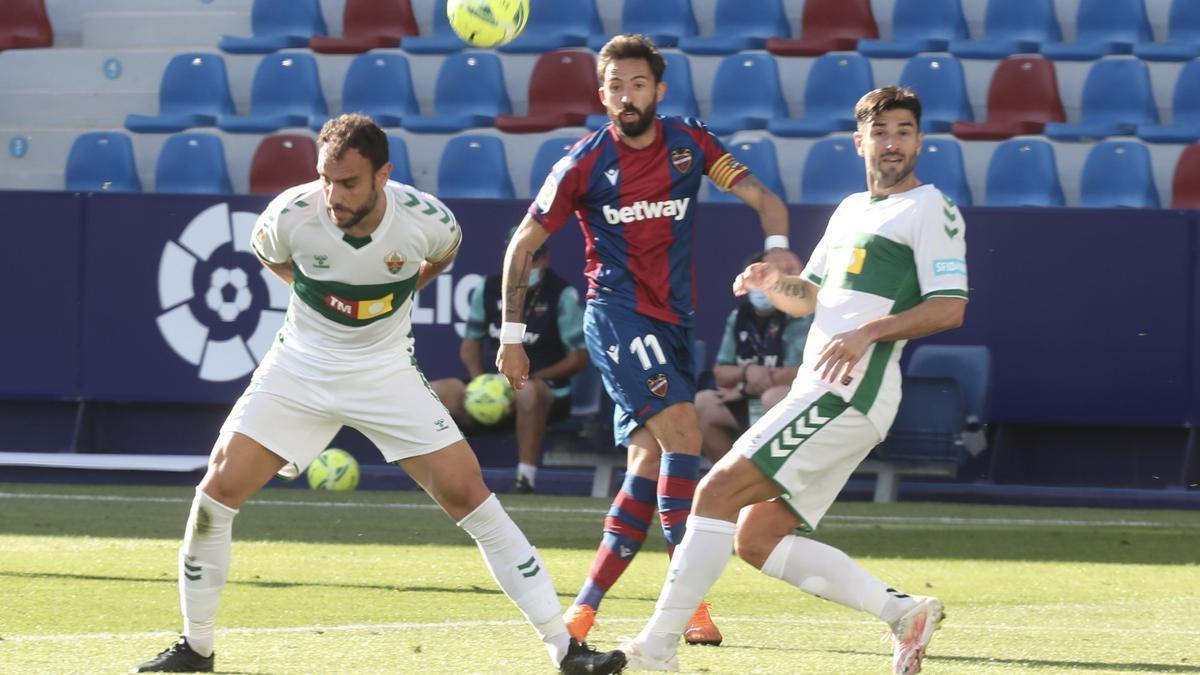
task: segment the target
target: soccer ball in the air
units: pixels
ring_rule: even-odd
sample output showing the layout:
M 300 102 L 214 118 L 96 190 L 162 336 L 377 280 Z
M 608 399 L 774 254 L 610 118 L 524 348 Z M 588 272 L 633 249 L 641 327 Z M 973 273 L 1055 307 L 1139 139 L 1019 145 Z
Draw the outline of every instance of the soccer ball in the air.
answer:
M 506 378 L 498 373 L 482 374 L 474 379 L 467 385 L 464 405 L 469 415 L 479 423 L 485 425 L 493 425 L 504 419 L 511 410 L 513 399 L 513 392 Z
M 322 452 L 307 470 L 308 481 L 311 488 L 315 490 L 349 491 L 355 489 L 358 485 L 360 473 L 358 463 L 350 453 L 338 448 L 328 448 Z
M 447 0 L 446 9 L 450 25 L 458 36 L 472 45 L 485 48 L 506 44 L 518 36 L 525 27 L 529 10 L 529 0 Z

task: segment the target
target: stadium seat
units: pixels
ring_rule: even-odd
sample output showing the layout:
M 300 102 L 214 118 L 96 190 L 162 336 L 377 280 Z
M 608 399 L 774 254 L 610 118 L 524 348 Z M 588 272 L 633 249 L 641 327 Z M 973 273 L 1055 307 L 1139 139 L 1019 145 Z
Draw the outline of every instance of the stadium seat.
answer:
M 967 180 L 961 146 L 956 141 L 948 139 L 935 139 L 926 137 L 923 142 L 921 151 L 918 156 L 915 173 L 922 182 L 934 184 L 940 191 L 960 205 L 969 206 L 973 203 L 971 192 Z
M 327 32 L 319 0 L 254 0 L 251 12 L 252 37 L 223 36 L 217 45 L 222 51 L 233 53 L 265 54 L 287 48 L 306 48 L 313 36 L 324 36 Z
M 877 39 L 879 35 L 870 0 L 805 0 L 802 11 L 799 38 L 774 37 L 767 40 L 766 50 L 779 56 L 817 56 L 833 51 L 854 51 L 860 39 Z
M 223 143 L 219 137 L 204 133 L 186 133 L 172 136 L 166 139 L 159 153 L 155 168 L 155 191 L 161 193 L 223 194 L 233 193 L 233 189 L 227 168 Z
M 848 195 L 867 190 L 864 160 L 858 154 L 852 139 L 847 136 L 820 140 L 813 144 L 805 160 L 801 181 L 801 203 L 839 203 Z
M 532 163 L 530 177 L 530 198 L 534 199 L 542 186 L 555 163 L 564 157 L 580 138 L 573 136 L 565 136 L 547 139 L 543 141 L 536 152 Z
M 157 115 L 151 116 L 132 114 L 126 116 L 125 127 L 131 131 L 142 133 L 172 133 L 195 127 L 214 126 L 220 116 L 236 114 L 230 91 L 225 62 L 219 54 L 193 53 L 180 54 L 172 57 L 164 70 L 159 89 L 159 110 Z
M 888 461 L 926 462 L 935 461 L 960 461 L 964 457 L 962 438 L 966 428 L 966 398 L 958 381 L 951 377 L 918 376 L 908 375 L 901 380 L 901 402 L 887 436 L 872 452 L 872 457 Z
M 1100 139 L 1110 136 L 1135 134 L 1138 125 L 1157 125 L 1159 120 L 1157 108 L 1153 96 L 1149 71 L 1145 63 L 1133 58 L 1102 59 L 1093 64 L 1085 81 L 1082 97 L 1081 119 L 1078 124 L 1048 122 L 1042 132 L 1051 139 L 1063 141 L 1078 141 L 1088 139 Z
M 46 10 L 44 0 L 6 0 L 0 6 L 0 50 L 52 47 L 54 42 L 53 31 Z
M 1153 36 L 1145 9 L 1144 0 L 1079 0 L 1076 22 L 1076 39 L 1072 42 L 1050 42 L 1042 45 L 1041 53 L 1048 58 L 1063 60 L 1094 60 L 1108 54 L 1130 54 L 1135 44 L 1153 42 Z
M 768 38 L 790 35 L 782 0 L 717 0 L 714 17 L 718 30 L 714 35 L 681 37 L 677 44 L 682 51 L 693 54 L 724 55 L 752 49 L 764 49 Z
M 605 33 L 593 0 L 530 0 L 529 16 L 526 27 L 517 38 L 496 49 L 506 53 L 541 53 L 564 48 L 586 46 L 590 35 Z
M 316 169 L 318 153 L 315 141 L 310 136 L 287 134 L 265 136 L 256 147 L 251 161 L 249 187 L 251 193 L 275 195 L 291 187 L 319 179 Z
M 712 83 L 712 110 L 706 121 L 708 127 L 714 134 L 725 135 L 748 129 L 766 129 L 771 119 L 788 117 L 787 105 L 783 97 L 776 60 L 772 55 L 748 53 L 728 55 L 719 64 Z
M 990 349 L 983 345 L 937 345 L 925 344 L 917 347 L 913 352 L 906 371 L 906 377 L 946 377 L 954 379 L 958 384 L 963 397 L 965 417 L 965 424 L 961 439 L 964 446 L 975 455 L 987 447 L 985 428 L 990 421 L 990 403 L 992 362 Z
M 421 133 L 452 133 L 470 128 L 492 126 L 497 116 L 512 114 L 512 109 L 505 83 L 502 62 L 495 54 L 486 52 L 466 52 L 447 56 L 440 66 L 435 87 L 433 115 L 405 118 L 403 126 L 410 131 Z
M 496 117 L 495 126 L 502 131 L 510 133 L 533 133 L 553 130 L 565 126 L 582 126 L 589 114 L 601 114 L 605 111 L 599 100 L 595 58 L 590 52 L 569 50 L 544 53 L 537 60 L 531 73 L 529 87 L 529 114 L 525 116 L 501 115 Z
M 982 59 L 999 59 L 1018 54 L 1037 53 L 1043 43 L 1062 41 L 1062 33 L 1055 11 L 1055 0 L 988 0 L 984 22 L 984 37 L 979 40 L 952 40 L 948 49 L 957 58 Z
M 1189 143 L 1200 140 L 1200 59 L 1190 61 L 1184 65 L 1177 78 L 1173 98 L 1171 125 L 1139 125 L 1136 132 L 1138 137 L 1143 141 L 1159 143 Z
M 986 206 L 1064 206 L 1065 202 L 1059 178 L 1053 146 L 1049 142 L 1038 140 L 1009 140 L 997 145 L 990 160 L 986 178 Z
M 413 54 L 446 54 L 460 51 L 467 45 L 453 30 L 449 23 L 446 8 L 446 0 L 436 0 L 433 4 L 433 11 L 432 30 L 428 35 L 405 37 L 403 41 L 403 49 L 407 52 Z
M 366 114 L 382 127 L 404 126 L 408 120 L 419 115 L 420 111 L 414 92 L 409 62 L 402 54 L 381 52 L 360 54 L 351 61 L 343 81 L 342 98 L 342 111 L 346 113 L 355 112 Z M 319 129 L 325 120 L 323 116 L 314 116 L 312 123 L 313 129 Z
M 314 52 L 339 54 L 362 53 L 374 49 L 398 47 L 403 36 L 415 36 L 420 32 L 409 0 L 346 0 L 343 13 L 343 36 L 339 38 L 318 35 L 311 38 L 309 46 Z
M 1172 203 L 1171 208 L 1180 209 L 1200 209 L 1200 143 L 1195 143 L 1186 147 L 1180 155 L 1175 167 L 1172 185 Z
M 858 41 L 857 50 L 865 56 L 873 58 L 908 58 L 922 52 L 945 52 L 951 40 L 968 40 L 970 37 L 959 0 L 897 0 L 893 6 L 893 35 L 891 40 L 863 39 Z
M 250 114 L 244 117 L 231 115 L 218 117 L 217 127 L 229 133 L 267 133 L 286 127 L 306 127 L 318 120 L 323 121 L 328 118 L 328 111 L 321 87 L 316 62 L 311 54 L 294 52 L 265 55 L 256 70 L 251 89 Z
M 974 121 L 974 115 L 967 93 L 965 78 L 961 63 L 951 55 L 920 55 L 909 60 L 900 75 L 899 84 L 913 89 L 919 96 L 922 104 L 921 127 L 925 133 L 939 133 L 948 132 L 956 121 Z
M 759 181 L 786 202 L 787 196 L 782 179 L 775 145 L 768 137 L 763 139 L 740 141 L 727 144 L 727 150 L 740 162 L 746 165 Z M 708 181 L 706 201 L 724 203 L 740 203 L 739 199 L 731 193 L 720 190 L 712 182 Z
M 406 143 L 403 138 L 393 135 L 388 135 L 389 151 L 389 161 L 394 165 L 388 179 L 411 185 L 415 182 L 411 170 Z
M 507 165 L 506 154 L 503 141 L 496 136 L 463 135 L 452 138 L 446 143 L 438 167 L 438 195 L 442 198 L 478 198 L 513 199 L 515 194 Z
M 1152 169 L 1150 154 L 1145 146 L 1137 142 L 1109 141 L 1094 145 L 1089 152 L 1082 170 L 1081 182 L 1080 207 L 1111 208 L 1115 207 L 1158 208 L 1160 203 Z
M 663 79 L 667 86 L 666 92 L 662 101 L 658 103 L 657 112 L 666 116 L 699 117 L 699 110 L 694 91 L 692 73 L 689 59 L 686 55 L 674 52 L 662 53 L 666 64 Z M 607 114 L 588 115 L 585 126 L 595 131 L 609 122 Z
M 1169 11 L 1167 40 L 1163 43 L 1145 42 L 1135 45 L 1133 52 L 1138 58 L 1149 61 L 1188 61 L 1200 56 L 1200 4 L 1194 0 L 1174 0 Z
M 695 37 L 698 32 L 697 23 L 690 0 L 656 0 L 649 2 L 642 0 L 624 0 L 622 11 L 622 32 L 646 35 L 660 48 L 677 47 L 680 37 Z M 599 51 L 610 37 L 603 34 L 594 34 L 589 38 L 588 47 L 595 51 Z
M 65 169 L 65 189 L 69 191 L 90 192 L 141 192 L 142 188 L 135 161 L 132 144 L 128 136 L 119 132 L 86 132 L 75 139 L 69 152 Z
M 950 129 L 956 137 L 967 140 L 1005 140 L 1017 135 L 1040 134 L 1048 122 L 1064 122 L 1065 114 L 1059 93 L 1056 71 L 1052 61 L 1038 57 L 1009 57 L 997 65 L 989 85 L 986 122 L 956 122 Z
M 805 105 L 803 116 L 799 118 L 789 118 L 778 116 L 770 121 L 768 128 L 773 135 L 792 137 L 817 137 L 838 131 L 853 131 L 856 127 L 854 107 L 863 94 L 874 89 L 874 80 L 870 62 L 864 57 L 855 53 L 837 53 L 819 56 L 814 60 L 805 85 Z

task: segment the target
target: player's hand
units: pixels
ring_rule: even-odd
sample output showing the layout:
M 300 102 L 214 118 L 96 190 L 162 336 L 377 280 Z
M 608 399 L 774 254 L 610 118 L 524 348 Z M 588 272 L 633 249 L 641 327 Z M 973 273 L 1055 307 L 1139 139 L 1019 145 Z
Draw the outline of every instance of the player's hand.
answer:
M 496 361 L 497 371 L 505 376 L 514 390 L 522 390 L 528 382 L 530 362 L 522 344 L 516 343 L 514 344 L 501 344 L 497 352 Z
M 753 290 L 765 290 L 778 283 L 782 276 L 781 272 L 777 267 L 765 262 L 759 262 L 750 265 L 736 277 L 733 283 L 733 292 L 735 296 L 742 296 Z
M 853 382 L 850 373 L 872 343 L 870 338 L 863 330 L 857 329 L 833 336 L 819 353 L 819 358 L 812 370 L 821 372 L 821 379 L 833 383 L 838 383 L 847 386 Z
M 762 261 L 776 266 L 786 275 L 794 275 L 798 274 L 802 271 L 803 265 L 801 261 L 795 253 L 788 249 L 780 248 L 772 248 L 764 253 Z

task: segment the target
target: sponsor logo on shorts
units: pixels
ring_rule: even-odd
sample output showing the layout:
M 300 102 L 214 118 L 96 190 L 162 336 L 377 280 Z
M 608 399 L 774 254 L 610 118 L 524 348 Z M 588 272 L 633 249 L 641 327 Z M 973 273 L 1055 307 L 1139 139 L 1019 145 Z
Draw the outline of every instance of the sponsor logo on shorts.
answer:
M 444 431 L 449 428 L 444 418 L 440 418 L 434 421 L 435 429 L 438 431 Z
M 665 398 L 669 389 L 669 382 L 665 374 L 659 373 L 647 379 L 646 383 L 649 390 L 652 394 L 660 398 Z
M 965 260 L 958 258 L 948 258 L 946 259 L 936 259 L 932 261 L 933 270 L 934 276 L 951 275 L 964 275 L 968 272 Z

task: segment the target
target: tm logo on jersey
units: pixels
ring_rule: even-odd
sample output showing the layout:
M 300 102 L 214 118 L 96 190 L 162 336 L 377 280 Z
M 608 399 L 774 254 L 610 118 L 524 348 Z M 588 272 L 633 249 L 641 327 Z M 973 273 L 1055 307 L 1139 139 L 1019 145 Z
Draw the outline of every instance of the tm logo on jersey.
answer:
M 678 221 L 684 219 L 691 197 L 688 198 L 650 202 L 643 200 L 635 202 L 628 206 L 617 209 L 604 204 L 602 211 L 606 221 L 610 224 L 616 225 L 620 223 L 627 224 L 637 221 L 653 218 L 668 217 Z
M 333 310 L 353 319 L 369 319 L 393 310 L 392 303 L 395 295 L 390 293 L 382 298 L 370 300 L 347 300 L 331 294 L 325 294 L 324 303 Z

